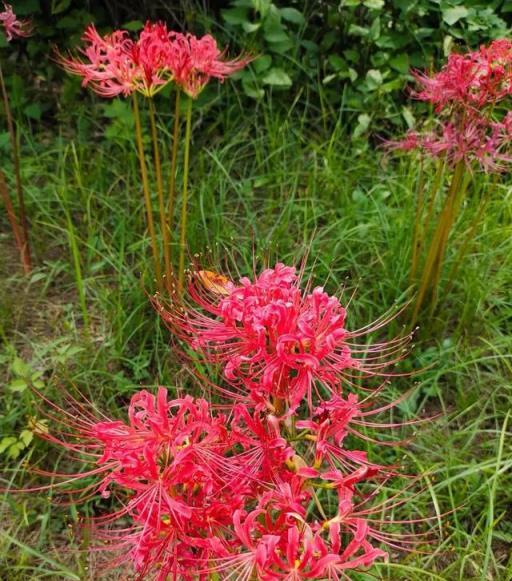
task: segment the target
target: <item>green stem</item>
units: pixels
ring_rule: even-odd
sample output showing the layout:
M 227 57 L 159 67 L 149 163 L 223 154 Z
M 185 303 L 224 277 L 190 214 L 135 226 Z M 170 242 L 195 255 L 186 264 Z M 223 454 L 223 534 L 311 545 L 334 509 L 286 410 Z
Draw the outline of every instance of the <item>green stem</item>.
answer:
M 16 130 L 9 104 L 9 101 L 1 64 L 0 65 L 0 88 L 7 124 L 11 145 L 13 159 L 16 187 L 19 208 L 20 220 L 23 233 L 22 252 L 21 252 L 23 268 L 27 275 L 31 270 L 31 256 L 28 226 L 26 218 L 23 187 L 21 178 L 20 159 Z
M 148 176 L 145 156 L 143 143 L 140 113 L 137 94 L 133 93 L 133 108 L 135 124 L 135 132 L 141 175 L 144 197 L 146 209 L 147 221 L 150 238 L 157 284 L 158 289 L 161 290 L 161 272 L 157 242 L 154 225 Z
M 187 223 L 188 197 L 188 186 L 189 164 L 190 151 L 191 129 L 192 105 L 192 100 L 189 96 L 187 103 L 186 116 L 185 142 L 184 157 L 183 184 L 182 195 L 182 201 L 180 231 L 179 266 L 178 291 L 181 296 L 183 290 L 185 270 L 185 257 L 186 245 Z
M 174 222 L 174 214 L 176 194 L 176 175 L 177 155 L 179 147 L 180 113 L 180 100 L 181 92 L 178 87 L 176 91 L 175 104 L 173 137 L 171 156 L 171 164 L 169 184 L 168 205 L 168 223 L 171 233 Z
M 478 226 L 481 222 L 485 212 L 486 207 L 491 197 L 490 190 L 487 188 L 476 211 L 470 226 L 469 230 L 457 255 L 453 266 L 448 277 L 448 286 L 444 292 L 444 297 L 449 296 L 460 267 L 464 260 L 468 252 L 470 245 L 474 238 Z M 495 185 L 495 179 L 493 185 Z
M 420 163 L 418 183 L 417 199 L 413 232 L 412 253 L 412 263 L 409 278 L 409 284 L 412 284 L 417 267 L 418 255 L 419 257 L 421 228 L 420 223 L 421 217 L 423 213 L 424 201 L 424 181 L 423 158 Z
M 416 322 L 421 308 L 428 292 L 432 290 L 432 271 L 439 256 L 444 235 L 445 230 L 450 228 L 449 222 L 454 200 L 459 190 L 465 167 L 463 160 L 455 168 L 445 204 L 441 212 L 440 218 L 432 239 L 423 270 L 421 278 L 415 306 L 412 317 L 412 327 Z
M 435 200 L 440 189 L 444 166 L 444 160 L 438 166 L 430 192 L 430 198 L 428 206 L 426 218 L 424 219 L 423 224 L 418 233 L 417 246 L 416 263 L 411 266 L 410 281 L 411 285 L 414 280 L 419 263 L 419 258 L 423 249 L 424 243 L 430 229 L 430 224 L 435 206 Z
M 160 226 L 162 233 L 163 241 L 164 263 L 166 282 L 168 286 L 172 278 L 172 273 L 170 259 L 169 227 L 167 223 L 164 199 L 164 193 L 160 152 L 158 141 L 158 134 L 156 122 L 155 108 L 153 99 L 149 97 L 149 113 L 154 155 L 155 171 L 156 178 L 160 220 Z
M 453 202 L 450 206 L 448 217 L 445 223 L 439 247 L 438 255 L 434 264 L 434 274 L 432 278 L 432 293 L 430 305 L 430 315 L 434 313 L 438 298 L 438 290 L 443 266 L 448 245 L 449 237 L 458 215 L 470 182 L 470 173 L 466 173 L 461 181 L 458 190 L 453 197 Z

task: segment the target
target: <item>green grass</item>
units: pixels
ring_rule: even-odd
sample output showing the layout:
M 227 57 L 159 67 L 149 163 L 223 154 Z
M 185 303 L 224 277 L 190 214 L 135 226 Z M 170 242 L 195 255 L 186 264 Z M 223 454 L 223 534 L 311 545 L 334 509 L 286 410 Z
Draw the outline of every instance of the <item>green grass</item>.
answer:
M 102 136 L 106 120 L 94 108 L 83 132 L 66 126 L 67 136 L 25 135 L 23 171 L 37 267 L 29 279 L 22 276 L 5 218 L 1 216 L 0 291 L 1 382 L 6 386 L 16 379 L 44 382 L 43 393 L 57 399 L 63 386 L 75 385 L 114 416 L 138 386 L 187 386 L 188 376 L 171 355 L 169 335 L 150 306 L 144 291 L 151 262 L 148 240 L 141 237 L 144 227 L 142 195 L 134 153 L 122 134 L 122 118 L 110 120 L 109 139 Z M 190 253 L 200 253 L 202 262 L 245 274 L 252 272 L 254 255 L 259 264 L 276 261 L 296 262 L 307 253 L 310 273 L 331 292 L 345 287 L 346 298 L 356 289 L 349 311 L 349 326 L 359 328 L 408 299 L 407 276 L 414 205 L 412 193 L 417 175 L 417 164 L 389 159 L 361 142 L 352 142 L 344 131 L 344 112 L 331 112 L 328 118 L 301 101 L 285 112 L 269 101 L 243 112 L 233 97 L 227 110 L 217 104 L 195 116 L 189 226 Z M 390 564 L 378 564 L 371 573 L 382 580 L 512 580 L 512 421 L 508 414 L 512 406 L 511 306 L 512 194 L 508 183 L 496 192 L 452 291 L 433 320 L 426 322 L 403 368 L 417 371 L 416 376 L 397 379 L 390 388 L 390 399 L 415 385 L 414 392 L 396 413 L 404 417 L 442 415 L 417 427 L 414 442 L 403 450 L 407 472 L 420 475 L 422 492 L 400 509 L 401 517 L 446 515 L 430 523 L 436 538 L 428 554 L 392 554 Z M 80 520 L 76 509 L 49 502 L 48 494 L 3 496 L 0 541 L 0 578 L 10 580 L 95 578 L 77 549 L 80 541 L 72 526 Z M 35 481 L 25 470 L 25 460 L 56 470 L 67 465 L 61 453 L 33 439 L 15 460 L 2 452 L 2 487 Z M 19 437 L 31 417 L 40 417 L 31 390 L 14 391 L 5 386 L 0 418 L 1 437 Z M 471 196 L 457 231 L 468 229 L 478 200 Z M 397 334 L 404 320 L 397 320 L 384 333 Z M 388 451 L 371 450 L 375 462 Z M 94 502 L 77 510 L 85 514 L 94 509 Z M 361 573 L 353 579 L 374 578 Z

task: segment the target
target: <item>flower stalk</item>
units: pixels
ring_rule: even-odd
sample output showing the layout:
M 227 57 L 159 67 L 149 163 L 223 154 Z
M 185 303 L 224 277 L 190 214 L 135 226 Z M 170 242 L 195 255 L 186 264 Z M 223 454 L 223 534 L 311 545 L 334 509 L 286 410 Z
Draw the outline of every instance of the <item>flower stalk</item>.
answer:
M 147 224 L 149 232 L 155 273 L 158 290 L 162 291 L 162 282 L 160 261 L 156 234 L 154 224 L 150 190 L 146 160 L 144 148 L 140 112 L 137 93 L 133 93 L 133 109 L 135 124 L 135 135 L 141 175 L 143 192 L 146 210 Z
M 19 222 L 21 226 L 21 240 L 20 237 L 20 232 L 16 233 L 13 227 L 13 218 L 17 222 L 15 215 L 10 215 L 9 218 L 20 254 L 22 264 L 25 274 L 29 274 L 32 268 L 31 255 L 28 224 L 26 216 L 24 194 L 21 175 L 20 159 L 20 155 L 16 130 L 9 103 L 9 100 L 4 78 L 2 67 L 0 62 L 0 89 L 10 142 L 11 147 L 19 212 Z M 12 205 L 9 211 L 14 212 Z
M 172 269 L 170 259 L 170 248 L 169 231 L 170 223 L 167 222 L 164 198 L 164 191 L 160 151 L 158 139 L 158 133 L 156 121 L 155 107 L 153 99 L 149 97 L 149 114 L 154 157 L 155 173 L 157 185 L 157 190 L 159 211 L 160 227 L 162 235 L 162 240 L 164 259 L 165 285 L 167 287 L 171 284 L 172 278 Z
M 185 273 L 186 242 L 187 234 L 188 200 L 188 185 L 189 169 L 190 153 L 191 131 L 192 107 L 193 102 L 190 96 L 187 100 L 186 110 L 185 125 L 184 157 L 183 176 L 183 183 L 181 201 L 180 238 L 179 247 L 178 289 L 178 293 L 182 295 Z
M 167 206 L 168 214 L 167 222 L 172 236 L 174 220 L 174 215 L 176 196 L 176 180 L 177 158 L 179 147 L 180 121 L 180 104 L 181 90 L 176 88 L 175 97 L 174 120 L 171 154 L 171 162 L 169 182 L 168 207 Z M 172 259 L 172 252 L 171 254 L 171 261 Z

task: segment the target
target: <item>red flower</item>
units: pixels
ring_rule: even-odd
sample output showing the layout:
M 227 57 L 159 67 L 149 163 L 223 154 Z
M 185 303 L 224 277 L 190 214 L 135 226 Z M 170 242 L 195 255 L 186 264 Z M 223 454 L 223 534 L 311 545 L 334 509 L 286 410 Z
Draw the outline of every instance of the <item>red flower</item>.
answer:
M 314 399 L 324 400 L 324 390 L 332 394 L 341 393 L 343 379 L 347 380 L 354 369 L 373 374 L 386 365 L 382 360 L 370 356 L 364 363 L 353 356 L 351 341 L 360 333 L 350 333 L 345 327 L 345 310 L 337 298 L 329 296 L 320 286 L 309 292 L 302 291 L 294 268 L 278 263 L 274 269 L 267 269 L 252 281 L 243 277 L 239 284 L 224 285 L 222 295 L 205 285 L 202 276 L 194 278 L 190 286 L 190 295 L 195 304 L 187 309 L 172 308 L 168 311 L 158 304 L 162 318 L 195 350 L 201 351 L 209 362 L 221 364 L 226 379 L 232 387 L 231 397 L 252 402 L 258 410 L 265 409 L 275 410 L 281 400 L 286 405 L 288 414 L 292 414 L 305 398 L 312 411 Z M 390 353 L 398 349 L 398 345 L 389 344 Z M 355 345 L 356 353 L 362 352 L 361 346 Z
M 482 47 L 477 51 L 462 54 L 453 54 L 448 57 L 448 62 L 439 72 L 432 75 L 426 75 L 422 73 L 413 73 L 421 89 L 414 94 L 418 99 L 431 102 L 435 105 L 438 113 L 446 107 L 471 107 L 478 110 L 487 105 L 492 105 L 510 95 L 512 90 L 512 42 L 507 39 L 500 39 L 493 42 L 487 47 Z
M 191 34 L 172 33 L 169 66 L 173 74 L 173 80 L 182 90 L 192 98 L 196 98 L 211 78 L 216 78 L 222 81 L 227 77 L 246 66 L 252 59 L 247 56 L 240 56 L 232 60 L 224 60 L 224 53 L 220 51 L 214 38 L 210 34 L 199 38 Z
M 489 172 L 503 171 L 512 160 L 510 153 L 510 119 L 508 115 L 501 119 L 496 105 L 512 95 L 512 40 L 500 39 L 473 52 L 450 55 L 447 63 L 439 72 L 432 75 L 413 73 L 421 89 L 413 94 L 419 99 L 432 103 L 438 115 L 436 130 L 423 132 L 409 131 L 403 140 L 386 142 L 387 149 L 407 151 L 417 149 L 433 157 L 442 157 L 452 166 L 462 161 L 471 170 L 475 165 Z
M 167 64 L 170 46 L 166 25 L 159 23 L 154 24 L 147 22 L 137 41 L 130 39 L 127 31 L 119 30 L 104 36 L 100 36 L 93 24 L 88 27 L 83 36 L 86 46 L 80 50 L 81 57 L 59 55 L 59 62 L 68 72 L 83 77 L 83 86 L 90 85 L 94 91 L 105 97 L 126 96 L 136 91 L 151 97 L 164 87 L 173 77 Z
M 7 41 L 10 41 L 18 37 L 27 37 L 31 35 L 33 29 L 31 21 L 27 19 L 19 21 L 14 13 L 11 5 L 3 2 L 4 10 L 0 14 L 0 24 L 3 25 Z

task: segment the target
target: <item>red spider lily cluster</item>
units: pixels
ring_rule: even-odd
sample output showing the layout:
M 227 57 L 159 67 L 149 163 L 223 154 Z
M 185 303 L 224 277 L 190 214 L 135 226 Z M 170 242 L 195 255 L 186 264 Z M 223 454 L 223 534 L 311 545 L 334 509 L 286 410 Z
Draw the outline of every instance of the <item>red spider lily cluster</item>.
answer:
M 511 119 L 510 114 L 499 120 L 501 101 L 512 97 L 512 41 L 500 39 L 473 52 L 450 55 L 446 64 L 439 72 L 431 76 L 421 73 L 413 73 L 420 89 L 412 94 L 418 99 L 431 103 L 439 117 L 438 129 L 429 133 L 410 132 L 403 140 L 389 143 L 390 148 L 404 150 L 419 149 L 434 157 L 444 157 L 452 166 L 462 161 L 469 167 L 475 165 L 492 172 L 503 170 L 510 161 L 510 133 Z
M 0 25 L 3 26 L 7 41 L 11 41 L 16 38 L 27 37 L 32 34 L 32 24 L 30 20 L 26 19 L 21 20 L 16 17 L 11 5 L 7 3 L 3 3 L 3 11 L 0 11 Z
M 114 568 L 129 561 L 139 576 L 164 581 L 171 578 L 187 581 L 214 579 L 260 580 L 347 579 L 347 571 L 371 566 L 376 560 L 387 557 L 380 544 L 396 547 L 415 543 L 415 532 L 405 542 L 399 534 L 382 530 L 382 511 L 390 504 L 397 507 L 402 500 L 374 501 L 387 481 L 396 474 L 395 469 L 373 463 L 365 450 L 354 448 L 354 441 L 377 442 L 361 432 L 372 427 L 398 427 L 368 420 L 394 404 L 372 407 L 373 391 L 362 399 L 345 389 L 351 385 L 347 371 L 358 369 L 373 375 L 383 364 L 372 351 L 402 351 L 404 339 L 374 347 L 363 362 L 358 356 L 363 350 L 351 341 L 359 335 L 344 329 L 345 311 L 336 298 L 329 296 L 320 288 L 302 292 L 295 269 L 279 264 L 262 272 L 253 282 L 244 278 L 237 284 L 205 270 L 198 273 L 189 288 L 197 307 L 180 304 L 167 311 L 160 306 L 162 316 L 192 348 L 223 367 L 227 384 L 238 389 L 219 388 L 220 404 L 189 396 L 169 400 L 167 389 L 160 387 L 156 396 L 144 390 L 132 396 L 127 421 L 113 420 L 96 414 L 72 397 L 66 408 L 48 416 L 65 426 L 60 434 L 55 429 L 41 436 L 95 463 L 90 471 L 65 476 L 65 483 L 95 476 L 101 479 L 79 491 L 118 500 L 120 508 L 94 519 L 95 536 L 121 555 L 111 563 Z
M 117 30 L 102 37 L 93 25 L 88 26 L 83 36 L 86 46 L 80 50 L 80 56 L 59 56 L 59 61 L 68 72 L 82 77 L 84 86 L 89 84 L 97 94 L 106 97 L 125 96 L 138 92 L 146 96 L 153 96 L 171 81 L 192 98 L 196 98 L 211 78 L 222 80 L 236 71 L 244 67 L 250 59 L 246 57 L 240 57 L 234 60 L 225 60 L 222 52 L 218 49 L 215 39 L 209 35 L 198 38 L 191 34 L 185 34 L 169 31 L 164 23 L 153 23 L 147 22 L 136 41 L 132 39 L 127 31 Z

